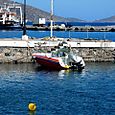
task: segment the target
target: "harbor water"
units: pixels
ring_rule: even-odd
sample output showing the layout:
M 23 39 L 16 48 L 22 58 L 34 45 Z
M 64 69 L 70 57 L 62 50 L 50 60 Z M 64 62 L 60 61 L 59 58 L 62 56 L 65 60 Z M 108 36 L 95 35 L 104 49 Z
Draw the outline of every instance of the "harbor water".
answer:
M 54 31 L 53 34 L 53 36 L 57 37 L 68 38 L 76 38 L 85 39 L 83 38 L 87 39 L 91 39 L 102 40 L 108 40 L 115 41 L 115 32 L 81 32 L 65 31 Z M 0 31 L 0 38 L 11 38 L 18 39 L 22 37 L 23 32 L 21 31 L 6 31 L 2 30 L 4 31 Z M 27 31 L 27 35 L 31 38 L 36 38 L 40 39 L 38 38 L 49 37 L 50 35 L 50 31 Z
M 81 72 L 80 73 L 76 71 L 69 70 L 53 71 L 47 70 L 43 70 L 37 67 L 37 65 L 33 64 L 1 64 L 0 71 L 0 82 L 1 80 L 0 87 L 0 114 L 3 115 L 114 115 L 115 113 L 115 64 L 113 63 L 86 63 L 86 68 Z M 28 104 L 31 102 L 36 103 L 37 107 L 36 111 L 32 112 L 28 111 Z
M 39 68 L 36 64 L 0 64 L 0 115 L 115 115 L 115 63 L 111 62 L 100 63 L 94 62 L 96 63 L 86 63 L 85 69 L 81 72 L 69 70 L 54 71 L 48 70 L 43 70 Z M 82 39 L 87 37 L 87 33 L 89 38 L 104 39 L 115 41 L 115 33 L 110 32 L 104 33 L 106 32 L 92 32 L 94 33 L 88 32 L 70 32 L 72 33 L 61 31 L 63 32 L 54 32 L 54 35 L 58 37 L 64 37 L 68 38 L 69 37 L 80 38 Z M 21 38 L 22 31 L 0 31 L 0 39 L 8 38 L 12 38 L 17 39 Z M 45 32 L 46 31 L 27 31 L 27 33 L 30 37 L 34 37 L 38 38 L 45 37 L 49 36 L 49 31 Z M 28 104 L 32 102 L 37 104 L 37 110 L 32 112 L 28 110 Z

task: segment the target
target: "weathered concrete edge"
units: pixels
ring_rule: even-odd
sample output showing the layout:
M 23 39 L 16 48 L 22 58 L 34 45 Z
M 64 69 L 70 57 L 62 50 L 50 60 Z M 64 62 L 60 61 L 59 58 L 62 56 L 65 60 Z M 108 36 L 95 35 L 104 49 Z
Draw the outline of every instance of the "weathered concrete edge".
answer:
M 58 46 L 59 44 L 60 43 L 64 41 L 65 41 L 72 47 L 77 48 L 81 47 L 82 48 L 115 48 L 115 42 L 106 40 L 85 40 L 75 39 L 77 40 L 73 39 L 75 38 L 68 40 L 70 38 L 66 39 L 60 38 L 56 38 L 55 40 L 55 38 L 51 40 L 43 40 L 39 39 L 31 40 L 27 40 L 27 41 L 18 39 L 12 40 L 14 39 L 0 39 L 0 47 L 17 47 L 21 48 L 19 47 L 23 48 L 32 47 L 39 46 L 39 45 L 44 47 L 44 46 L 48 47 L 49 45 L 49 47 Z

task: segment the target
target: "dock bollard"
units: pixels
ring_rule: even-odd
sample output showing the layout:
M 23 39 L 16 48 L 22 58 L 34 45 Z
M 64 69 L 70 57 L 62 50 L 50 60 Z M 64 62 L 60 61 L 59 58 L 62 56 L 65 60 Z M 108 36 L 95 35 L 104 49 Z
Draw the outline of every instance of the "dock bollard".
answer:
M 30 111 L 35 111 L 36 109 L 36 104 L 34 103 L 29 103 L 28 108 Z

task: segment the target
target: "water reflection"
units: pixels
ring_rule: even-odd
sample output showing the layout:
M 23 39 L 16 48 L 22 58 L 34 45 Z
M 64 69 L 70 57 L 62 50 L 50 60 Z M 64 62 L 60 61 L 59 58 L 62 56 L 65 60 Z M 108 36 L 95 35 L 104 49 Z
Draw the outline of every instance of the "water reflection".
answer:
M 0 72 L 6 72 L 15 71 L 22 72 L 22 71 L 26 72 L 30 71 L 34 71 L 35 68 L 34 67 L 32 64 L 0 64 Z
M 43 76 L 45 76 L 58 79 L 62 80 L 70 77 L 75 77 L 73 78 L 80 77 L 84 77 L 85 75 L 85 69 L 81 71 L 74 70 L 70 69 L 64 70 L 58 70 L 46 69 L 36 66 L 35 71 L 41 73 L 45 75 Z
M 1 76 L 3 80 L 3 76 L 9 78 L 10 80 L 14 78 L 14 80 L 19 80 L 20 78 L 20 77 L 24 79 L 26 78 L 26 79 L 38 77 L 56 78 L 57 79 L 65 79 L 69 77 L 78 78 L 88 77 L 92 76 L 93 77 L 98 75 L 96 74 L 101 74 L 102 72 L 103 70 L 103 72 L 109 74 L 110 72 L 113 77 L 112 73 L 113 74 L 114 74 L 113 71 L 114 73 L 114 68 L 115 64 L 109 63 L 88 63 L 86 67 L 80 72 L 79 72 L 76 70 L 62 70 L 58 71 L 60 70 L 55 71 L 51 70 L 44 70 L 43 68 L 36 66 L 38 65 L 32 64 L 0 64 L 0 78 L 1 80 Z
M 58 79 L 63 79 L 65 78 L 63 77 L 68 75 L 70 71 L 68 70 L 60 70 L 58 73 Z
M 85 69 L 79 72 L 80 71 L 74 70 L 68 69 L 70 70 L 60 70 L 58 73 L 58 79 L 63 79 L 70 76 L 75 78 L 84 77 L 86 73 L 85 74 Z
M 29 115 L 36 115 L 36 111 L 29 111 Z

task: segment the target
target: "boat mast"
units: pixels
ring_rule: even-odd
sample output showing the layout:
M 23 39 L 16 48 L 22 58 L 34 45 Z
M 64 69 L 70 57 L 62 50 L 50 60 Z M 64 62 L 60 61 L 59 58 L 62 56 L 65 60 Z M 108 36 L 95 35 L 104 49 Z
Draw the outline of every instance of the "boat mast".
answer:
M 51 28 L 50 32 L 50 36 L 52 39 L 53 35 L 53 2 L 55 1 L 51 0 L 51 12 L 50 16 L 51 14 L 50 18 L 50 22 L 51 20 L 50 25 L 50 30 Z
M 24 21 L 23 24 L 24 22 L 23 27 L 23 31 L 22 40 L 28 40 L 28 36 L 26 34 L 26 0 L 24 0 L 24 12 L 23 10 L 24 14 L 23 12 L 24 17 Z
M 22 8 L 20 6 L 19 10 L 20 8 L 20 21 L 21 25 L 23 25 L 23 21 L 22 14 Z
M 23 31 L 23 35 L 26 35 L 26 0 L 24 0 L 24 20 Z

